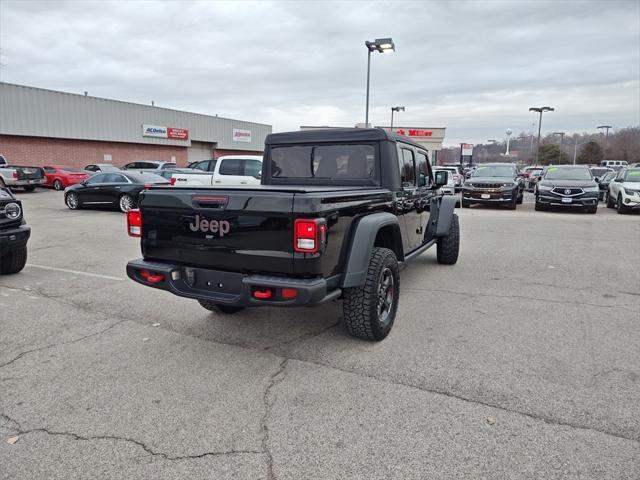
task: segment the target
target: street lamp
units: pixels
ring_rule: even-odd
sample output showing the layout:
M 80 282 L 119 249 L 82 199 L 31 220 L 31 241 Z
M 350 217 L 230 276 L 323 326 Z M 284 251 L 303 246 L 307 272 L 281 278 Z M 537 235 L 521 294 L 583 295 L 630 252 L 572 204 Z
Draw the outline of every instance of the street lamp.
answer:
M 592 140 L 589 140 L 584 142 L 578 143 L 578 137 L 576 137 L 574 144 L 574 148 L 573 165 L 577 164 L 576 163 L 577 153 L 577 147 L 581 145 L 583 145 L 590 142 Z
M 561 164 L 561 160 L 562 158 L 561 156 L 562 152 L 562 148 L 563 138 L 565 134 L 565 132 L 555 132 L 552 134 L 556 135 L 560 135 L 559 155 L 559 159 L 558 163 Z
M 606 153 L 606 150 L 608 146 L 608 133 L 609 129 L 612 129 L 613 127 L 609 125 L 601 125 L 596 128 L 600 130 L 605 129 L 606 133 L 605 134 L 605 144 L 604 153 Z
M 530 107 L 529 110 L 530 111 L 538 112 L 540 115 L 538 125 L 538 138 L 536 156 L 536 165 L 538 165 L 539 156 L 540 142 L 541 131 L 542 113 L 549 111 L 554 111 L 554 108 L 547 106 L 542 107 Z
M 395 107 L 391 107 L 391 125 L 390 129 L 392 133 L 393 131 L 393 126 L 394 112 L 405 111 L 405 107 L 403 106 L 397 106 Z
M 509 156 L 510 155 L 509 151 L 510 141 L 510 136 L 512 135 L 513 131 L 511 128 L 507 128 L 505 132 L 507 136 L 507 143 L 505 156 Z
M 368 120 L 369 116 L 369 100 L 370 78 L 370 65 L 371 53 L 375 51 L 382 53 L 395 51 L 395 45 L 391 38 L 384 38 L 380 39 L 375 39 L 373 42 L 365 41 L 365 45 L 368 49 L 367 72 L 366 101 L 365 127 L 368 128 L 369 124 Z

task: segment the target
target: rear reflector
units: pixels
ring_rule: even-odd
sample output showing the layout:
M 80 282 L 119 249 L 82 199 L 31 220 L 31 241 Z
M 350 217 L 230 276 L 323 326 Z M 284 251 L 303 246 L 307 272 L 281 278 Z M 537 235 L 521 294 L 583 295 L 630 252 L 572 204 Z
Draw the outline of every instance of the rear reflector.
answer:
M 285 299 L 292 299 L 297 297 L 298 293 L 297 289 L 293 288 L 283 288 L 282 291 L 282 298 Z
M 140 210 L 136 209 L 131 209 L 127 214 L 127 231 L 129 236 L 136 237 L 141 237 L 142 233 L 142 218 Z
M 158 283 L 162 281 L 164 281 L 164 276 L 163 274 L 150 272 L 146 270 L 141 270 L 140 272 L 140 276 L 145 280 L 151 283 Z
M 273 294 L 271 289 L 266 288 L 262 288 L 260 289 L 254 290 L 253 294 L 254 298 L 259 299 L 267 299 L 271 298 Z

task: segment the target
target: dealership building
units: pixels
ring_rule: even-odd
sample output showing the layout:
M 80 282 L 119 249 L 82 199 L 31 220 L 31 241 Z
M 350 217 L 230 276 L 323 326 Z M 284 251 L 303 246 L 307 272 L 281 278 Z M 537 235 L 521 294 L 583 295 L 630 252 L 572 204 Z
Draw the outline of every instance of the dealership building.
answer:
M 60 164 L 80 167 L 92 163 L 111 163 L 117 166 L 136 160 L 151 160 L 172 161 L 183 167 L 190 161 L 216 158 L 222 155 L 241 154 L 261 155 L 263 151 L 265 137 L 273 130 L 270 125 L 230 119 L 114 100 L 5 83 L 0 83 L 0 152 L 10 164 L 42 166 L 48 164 Z

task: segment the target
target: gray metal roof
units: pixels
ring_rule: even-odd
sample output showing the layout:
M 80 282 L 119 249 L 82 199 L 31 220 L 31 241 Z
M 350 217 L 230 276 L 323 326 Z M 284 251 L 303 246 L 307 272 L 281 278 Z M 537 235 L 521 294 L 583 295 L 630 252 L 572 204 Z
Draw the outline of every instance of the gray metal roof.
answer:
M 0 82 L 0 134 L 73 139 L 185 146 L 190 146 L 192 140 L 197 141 L 217 143 L 217 148 L 242 150 L 263 151 L 265 137 L 273 130 L 270 125 L 199 114 L 152 106 L 12 84 Z M 189 140 L 148 137 L 142 135 L 142 124 L 185 129 L 189 130 Z M 251 131 L 251 142 L 233 141 L 233 129 Z

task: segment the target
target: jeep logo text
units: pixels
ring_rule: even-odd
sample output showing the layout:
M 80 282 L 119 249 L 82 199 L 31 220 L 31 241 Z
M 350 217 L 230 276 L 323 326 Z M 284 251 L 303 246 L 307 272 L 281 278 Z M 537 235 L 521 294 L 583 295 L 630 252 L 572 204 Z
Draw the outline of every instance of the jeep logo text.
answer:
M 225 234 L 229 233 L 230 229 L 230 223 L 225 220 L 208 220 L 204 218 L 201 218 L 199 214 L 195 218 L 194 222 L 189 224 L 190 230 L 194 232 L 200 231 L 206 233 L 218 234 L 220 237 L 224 237 Z

